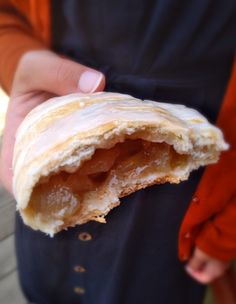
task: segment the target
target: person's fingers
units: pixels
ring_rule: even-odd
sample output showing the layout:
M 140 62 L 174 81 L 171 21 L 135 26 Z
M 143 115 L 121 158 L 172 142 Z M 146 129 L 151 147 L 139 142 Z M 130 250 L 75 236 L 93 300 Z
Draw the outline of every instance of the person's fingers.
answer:
M 36 106 L 46 100 L 52 96 L 51 94 L 42 92 L 43 93 L 39 93 L 29 93 L 24 96 L 19 96 L 9 102 L 3 136 L 2 141 L 2 147 L 0 155 L 0 181 L 6 189 L 10 192 L 12 192 L 12 163 L 13 151 L 15 139 L 15 134 L 18 127 L 22 121 L 25 116 Z
M 19 95 L 31 91 L 38 90 L 50 92 L 56 95 L 64 95 L 75 92 L 88 93 L 102 91 L 105 86 L 105 76 L 100 72 L 75 62 L 59 56 L 49 51 L 33 51 L 24 55 L 19 65 L 18 72 L 15 77 L 13 87 L 13 94 Z M 30 76 L 28 71 L 28 70 L 30 70 Z
M 212 282 L 215 278 L 216 277 L 213 277 L 210 273 L 206 272 L 201 272 L 203 273 L 192 273 L 191 276 L 197 281 L 202 284 L 208 284 Z
M 193 271 L 199 271 L 203 269 L 208 259 L 207 258 L 197 247 L 194 251 L 193 255 L 188 262 L 186 266 L 187 271 L 189 269 Z
M 211 282 L 222 275 L 225 272 L 229 265 L 229 263 L 221 261 L 218 260 L 210 257 L 199 249 L 197 247 L 194 251 L 192 258 L 190 259 L 185 268 L 188 274 L 192 277 L 199 282 L 203 284 L 206 284 Z
M 62 57 L 61 57 L 50 51 L 44 50 L 37 51 L 30 51 L 23 55 L 18 65 L 15 75 L 8 109 L 0 159 L 0 179 L 8 191 L 12 192 L 12 156 L 16 130 L 21 122 L 29 111 L 52 96 L 59 95 L 64 95 L 77 92 L 86 93 L 90 93 L 104 90 L 105 84 L 105 76 L 100 72 Z
M 190 269 L 186 269 L 186 270 L 194 279 L 203 284 L 207 284 L 210 283 L 216 279 L 223 275 L 227 268 L 225 265 L 222 265 L 213 261 L 210 261 L 206 263 L 204 268 L 202 270 L 198 271 L 197 271 Z
M 201 254 L 197 248 L 194 251 L 193 255 L 185 267 L 187 273 L 193 278 L 201 283 L 204 283 L 204 279 L 202 277 L 203 272 L 205 265 L 206 267 L 207 260 L 204 255 Z
M 228 269 L 229 265 L 228 263 L 222 261 L 212 260 L 211 262 L 207 263 L 206 267 L 204 270 L 205 273 L 208 274 L 206 277 L 207 280 L 208 278 L 208 282 L 207 283 L 211 282 L 217 278 L 218 278 L 224 274 L 227 269 Z

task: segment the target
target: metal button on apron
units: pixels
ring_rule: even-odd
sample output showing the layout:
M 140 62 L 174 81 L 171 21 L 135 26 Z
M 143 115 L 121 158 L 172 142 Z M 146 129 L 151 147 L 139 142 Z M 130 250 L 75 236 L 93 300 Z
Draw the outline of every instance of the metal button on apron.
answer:
M 82 273 L 86 271 L 86 270 L 83 266 L 79 265 L 75 265 L 77 266 L 74 266 L 74 271 L 77 272 Z
M 78 236 L 79 240 L 84 241 L 90 241 L 92 238 L 91 234 L 87 232 L 80 232 Z
M 74 292 L 80 295 L 83 295 L 85 293 L 85 289 L 79 286 L 77 286 L 74 288 Z

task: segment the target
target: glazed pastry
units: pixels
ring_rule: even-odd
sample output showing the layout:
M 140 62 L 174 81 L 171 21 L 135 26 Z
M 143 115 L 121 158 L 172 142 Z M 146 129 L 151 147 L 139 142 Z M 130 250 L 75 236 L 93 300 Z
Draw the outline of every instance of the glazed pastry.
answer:
M 220 152 L 228 148 L 219 129 L 213 126 L 197 111 L 184 106 L 150 101 L 143 101 L 127 95 L 106 92 L 86 95 L 82 94 L 75 94 L 50 99 L 39 106 L 29 113 L 19 128 L 17 133 L 14 154 L 13 167 L 14 175 L 13 182 L 14 194 L 17 201 L 17 207 L 25 223 L 34 229 L 39 230 L 51 235 L 64 229 L 93 220 L 105 223 L 105 216 L 113 208 L 120 204 L 119 198 L 151 185 L 165 183 L 177 183 L 187 179 L 191 171 L 205 165 L 217 162 Z

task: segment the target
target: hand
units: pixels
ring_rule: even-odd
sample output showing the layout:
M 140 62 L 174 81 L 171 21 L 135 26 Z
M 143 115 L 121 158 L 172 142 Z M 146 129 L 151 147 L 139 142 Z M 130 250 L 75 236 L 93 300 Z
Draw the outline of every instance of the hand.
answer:
M 198 248 L 195 248 L 193 255 L 188 262 L 186 266 L 186 270 L 189 275 L 193 278 L 199 282 L 203 284 L 207 284 L 212 282 L 216 279 L 223 275 L 225 271 L 229 268 L 230 264 L 229 262 L 225 262 L 214 258 L 209 256 Z
M 49 98 L 55 96 L 59 96 L 77 92 L 86 93 L 90 93 L 103 90 L 105 86 L 105 78 L 103 74 L 90 68 L 61 57 L 50 51 L 44 50 L 30 51 L 23 55 L 18 65 L 14 79 L 7 112 L 2 144 L 2 149 L 0 159 L 0 179 L 2 183 L 9 192 L 12 192 L 12 160 L 15 138 L 16 130 L 26 115 L 35 107 Z

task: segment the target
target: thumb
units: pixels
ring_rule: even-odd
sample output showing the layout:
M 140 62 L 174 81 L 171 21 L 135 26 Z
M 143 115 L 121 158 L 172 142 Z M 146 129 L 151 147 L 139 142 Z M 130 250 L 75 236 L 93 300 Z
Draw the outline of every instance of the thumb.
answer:
M 186 266 L 186 270 L 189 271 L 199 271 L 203 270 L 203 269 L 206 264 L 208 260 L 207 256 L 200 250 L 197 248 L 195 248 L 193 255 L 188 262 Z
M 23 56 L 18 68 L 18 73 L 16 74 L 13 86 L 16 84 L 14 92 L 21 93 L 26 93 L 30 91 L 39 90 L 49 92 L 56 95 L 64 95 L 75 92 L 90 93 L 103 90 L 105 86 L 105 76 L 100 72 L 88 67 L 65 58 L 61 57 L 51 51 L 43 50 L 39 51 L 32 51 L 27 53 Z

